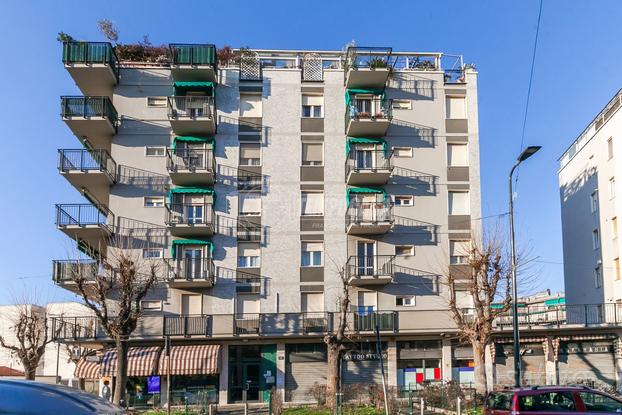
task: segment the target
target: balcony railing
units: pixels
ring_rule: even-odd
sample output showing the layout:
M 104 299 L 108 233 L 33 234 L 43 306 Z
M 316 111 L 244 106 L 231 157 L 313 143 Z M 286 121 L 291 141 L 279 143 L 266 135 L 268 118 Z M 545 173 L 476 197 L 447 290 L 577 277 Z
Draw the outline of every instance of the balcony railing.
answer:
M 209 44 L 170 44 L 169 47 L 172 65 L 183 65 L 200 66 L 207 65 L 217 68 L 216 46 Z
M 350 69 L 353 68 L 357 69 L 362 68 L 389 68 L 391 64 L 390 60 L 392 48 L 388 47 L 348 47 L 345 58 L 344 67 L 344 74 Z
M 236 271 L 235 281 L 236 283 L 236 293 L 248 293 L 257 294 L 261 293 L 262 283 L 262 279 L 259 275 L 250 274 L 240 271 Z
M 78 117 L 88 118 L 97 117 L 107 118 L 112 124 L 116 125 L 118 121 L 118 114 L 109 97 L 103 96 L 63 96 L 61 99 L 61 115 L 63 118 Z
M 207 225 L 213 227 L 214 223 L 214 213 L 212 203 L 166 203 L 166 216 L 165 220 L 167 225 Z
M 243 241 L 261 241 L 262 235 L 262 231 L 261 224 L 249 221 L 247 221 L 242 218 L 238 218 L 237 223 L 237 239 Z
M 100 266 L 98 262 L 94 260 L 53 260 L 53 281 L 57 284 L 61 284 L 73 282 L 78 278 L 83 278 L 88 281 L 94 281 L 100 273 Z
M 244 169 L 238 169 L 237 181 L 238 185 L 238 190 L 257 191 L 261 191 L 262 187 L 262 181 L 263 179 L 261 174 L 253 172 L 242 170 Z
M 95 339 L 99 333 L 99 323 L 96 317 L 92 317 L 52 317 L 50 323 L 51 333 L 54 340 L 64 339 L 65 340 L 74 340 Z
M 381 149 L 367 150 L 351 148 L 346 159 L 346 178 L 352 171 L 361 172 L 374 172 L 384 170 L 392 170 L 392 157 L 388 150 Z
M 302 314 L 302 321 L 303 331 L 306 333 L 325 333 L 331 330 L 330 319 L 329 313 L 323 312 L 306 312 Z
M 168 106 L 168 114 L 170 118 L 211 119 L 213 118 L 214 110 L 214 98 L 210 96 L 172 96 L 167 98 Z
M 368 312 L 354 312 L 354 331 L 375 331 L 377 326 L 380 331 L 395 331 L 397 327 L 396 320 L 397 322 L 397 312 L 393 311 L 372 311 Z
M 203 171 L 208 172 L 214 172 L 216 164 L 213 151 L 211 148 L 196 149 L 192 148 L 178 148 L 174 149 L 170 148 L 167 151 L 167 169 L 171 172 L 176 172 L 182 170 L 186 170 L 194 172 L 199 172 Z
M 392 120 L 392 100 L 380 98 L 360 98 L 352 97 L 348 108 L 346 108 L 346 125 L 351 120 Z
M 206 336 L 210 334 L 210 330 L 211 316 L 207 315 L 164 315 L 163 332 L 165 336 L 186 336 L 199 335 Z
M 118 74 L 117 57 L 111 44 L 107 42 L 65 42 L 63 45 L 63 63 L 68 64 L 102 64 L 109 65 L 118 79 Z
M 376 278 L 393 274 L 393 268 L 395 259 L 395 255 L 373 255 L 371 256 L 351 256 L 348 260 L 346 266 L 346 273 L 349 278 Z
M 61 172 L 80 171 L 84 172 L 89 171 L 100 171 L 105 173 L 109 176 L 111 180 L 115 179 L 117 167 L 115 162 L 106 150 L 69 149 L 59 149 L 59 169 Z
M 362 224 L 360 223 L 370 224 L 382 222 L 393 222 L 393 207 L 388 199 L 384 201 L 364 202 L 353 201 L 347 209 L 346 212 L 346 228 L 352 224 Z
M 90 204 L 56 204 L 56 225 L 60 227 L 73 226 L 78 226 L 82 227 L 89 226 L 98 226 L 106 229 L 112 232 L 112 227 L 114 223 L 114 217 L 113 213 L 103 206 Z
M 261 320 L 261 315 L 257 313 L 258 314 L 236 314 L 234 321 L 234 334 L 238 335 L 249 334 L 260 334 Z
M 622 304 L 612 303 L 606 303 L 602 304 L 557 305 L 553 306 L 533 306 L 519 307 L 518 314 L 518 320 L 520 325 L 531 326 L 558 326 L 562 324 L 571 325 L 592 326 L 612 324 L 615 325 L 622 324 Z M 513 315 L 511 310 L 496 318 L 496 327 L 502 328 L 511 326 L 513 321 Z
M 214 264 L 211 258 L 184 258 L 178 259 L 172 258 L 164 259 L 166 267 L 167 277 L 170 280 L 204 281 L 213 284 L 215 279 L 215 269 Z

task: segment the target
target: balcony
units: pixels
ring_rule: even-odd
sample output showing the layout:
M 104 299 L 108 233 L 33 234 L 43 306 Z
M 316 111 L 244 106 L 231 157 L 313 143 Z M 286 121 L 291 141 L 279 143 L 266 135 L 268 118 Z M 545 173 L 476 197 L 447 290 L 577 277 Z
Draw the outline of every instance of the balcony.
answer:
M 214 227 L 215 221 L 213 207 L 212 203 L 166 203 L 166 215 L 165 222 L 173 236 L 186 237 L 212 235 L 214 234 Z
M 71 291 L 75 292 L 77 291 L 75 280 L 78 278 L 83 278 L 88 283 L 93 283 L 96 281 L 96 277 L 101 274 L 100 266 L 98 262 L 94 260 L 53 260 L 53 280 L 55 284 Z
M 393 170 L 392 160 L 386 149 L 378 149 L 370 150 L 353 147 L 349 150 L 346 162 L 345 175 L 347 184 L 355 186 L 366 186 L 370 185 L 375 186 L 386 184 Z
M 234 321 L 234 326 L 233 331 L 235 335 L 260 334 L 261 320 L 261 314 L 236 314 Z
M 61 117 L 70 129 L 79 139 L 88 138 L 92 145 L 96 147 L 107 147 L 112 136 L 117 133 L 118 116 L 117 112 L 109 98 L 104 96 L 63 96 L 61 99 Z
M 398 326 L 397 321 L 398 312 L 392 311 L 371 311 L 369 312 L 357 312 L 353 313 L 353 325 L 354 331 L 358 332 L 375 331 L 377 326 L 380 332 L 384 331 L 395 332 Z
M 217 63 L 216 46 L 209 44 L 170 44 L 169 47 L 171 58 L 171 72 L 173 79 L 184 81 L 206 81 L 215 82 L 217 79 Z
M 66 178 L 77 190 L 81 192 L 86 189 L 98 200 L 105 203 L 108 199 L 110 185 L 114 184 L 116 180 L 116 173 L 117 167 L 115 162 L 106 150 L 68 149 L 59 149 L 59 163 L 58 167 L 60 174 Z
M 119 69 L 117 65 L 117 58 L 111 44 L 107 42 L 67 42 L 63 44 L 63 62 L 65 67 L 74 80 L 79 89 L 86 95 L 111 95 L 113 87 L 118 83 L 119 77 Z
M 181 336 L 185 337 L 196 336 L 208 336 L 211 331 L 211 316 L 207 315 L 164 315 L 164 336 Z
M 360 287 L 379 286 L 389 284 L 393 279 L 395 257 L 392 255 L 375 255 L 373 256 L 351 256 L 348 260 L 346 266 L 346 274 L 351 285 Z
M 182 186 L 193 186 L 210 185 L 214 184 L 216 164 L 212 148 L 202 148 L 198 149 L 190 148 L 169 148 L 167 151 L 167 169 L 173 183 Z
M 101 249 L 106 246 L 107 239 L 113 234 L 114 214 L 104 206 L 91 204 L 56 204 L 56 226 L 68 236 L 71 238 L 86 244 L 94 249 Z
M 354 96 L 347 100 L 345 117 L 346 135 L 352 137 L 381 137 L 385 136 L 392 119 L 392 113 L 391 100 L 386 99 L 379 97 L 370 98 L 365 97 L 363 98 Z
M 211 258 L 184 258 L 176 259 L 174 258 L 164 259 L 167 278 L 170 287 L 177 288 L 190 288 L 213 287 L 215 279 L 215 268 Z
M 210 96 L 172 96 L 167 98 L 168 116 L 172 128 L 175 134 L 182 135 L 213 135 L 216 131 L 216 124 L 214 106 L 214 98 Z
M 384 89 L 386 83 L 388 79 L 391 69 L 390 61 L 392 48 L 374 47 L 369 48 L 361 47 L 348 47 L 346 54 L 344 71 L 345 77 L 345 84 L 346 88 L 371 88 Z
M 386 233 L 393 227 L 393 215 L 392 206 L 389 200 L 385 199 L 384 201 L 374 201 L 370 202 L 352 201 L 346 212 L 346 233 L 349 235 L 377 235 Z
M 256 275 L 237 270 L 235 275 L 236 289 L 236 293 L 251 294 L 260 294 L 262 286 L 262 280 L 261 276 Z

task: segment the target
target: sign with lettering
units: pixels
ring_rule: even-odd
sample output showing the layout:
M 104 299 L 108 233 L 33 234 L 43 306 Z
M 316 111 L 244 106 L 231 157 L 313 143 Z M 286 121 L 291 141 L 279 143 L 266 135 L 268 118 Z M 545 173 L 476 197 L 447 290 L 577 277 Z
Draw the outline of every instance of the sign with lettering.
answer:
M 147 383 L 147 393 L 150 394 L 159 394 L 160 392 L 160 376 L 148 376 Z
M 344 354 L 343 359 L 345 361 L 367 361 L 380 360 L 380 356 L 378 353 L 364 352 L 351 351 Z M 388 358 L 387 352 L 382 352 L 382 359 L 385 360 Z

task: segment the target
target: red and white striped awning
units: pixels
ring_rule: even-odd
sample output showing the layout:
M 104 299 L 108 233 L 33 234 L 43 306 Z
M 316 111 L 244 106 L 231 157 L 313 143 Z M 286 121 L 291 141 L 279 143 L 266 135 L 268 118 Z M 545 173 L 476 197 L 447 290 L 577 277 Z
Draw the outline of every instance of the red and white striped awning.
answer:
M 76 368 L 74 373 L 74 377 L 81 379 L 100 379 L 100 363 L 96 361 L 89 361 L 84 359 L 80 359 L 76 364 Z
M 188 345 L 186 346 L 172 346 L 170 352 L 170 357 L 171 375 L 202 375 L 219 374 L 219 365 L 221 345 Z M 163 351 L 160 357 L 159 366 L 159 375 L 167 375 L 168 363 L 168 358 Z
M 148 376 L 154 373 L 156 364 L 162 347 L 157 346 L 151 347 L 130 347 L 128 351 L 127 366 L 127 376 Z M 110 349 L 103 355 L 101 366 L 101 376 L 115 376 L 117 368 L 117 353 L 116 349 Z

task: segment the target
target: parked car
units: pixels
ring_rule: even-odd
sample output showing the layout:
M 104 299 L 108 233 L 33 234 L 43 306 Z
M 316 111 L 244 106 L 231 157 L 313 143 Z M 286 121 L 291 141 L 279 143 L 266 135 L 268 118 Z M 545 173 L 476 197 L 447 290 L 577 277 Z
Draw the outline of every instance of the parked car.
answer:
M 59 385 L 52 385 L 32 381 L 18 380 L 0 380 L 0 414 L 26 414 L 30 415 L 47 414 L 81 415 L 86 414 L 128 414 L 124 409 L 104 399 L 77 389 Z
M 492 392 L 487 395 L 484 405 L 484 415 L 500 415 L 541 414 L 553 414 L 581 412 L 587 414 L 622 413 L 622 400 L 599 391 L 583 387 L 545 386 L 547 387 L 534 387 L 511 389 Z

